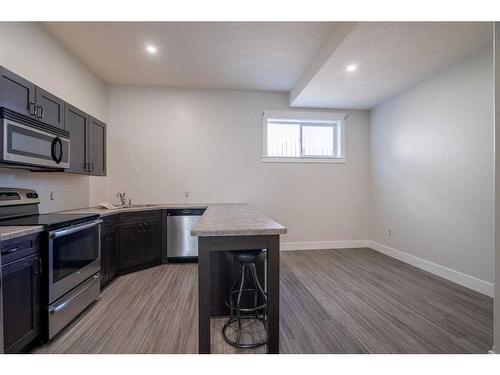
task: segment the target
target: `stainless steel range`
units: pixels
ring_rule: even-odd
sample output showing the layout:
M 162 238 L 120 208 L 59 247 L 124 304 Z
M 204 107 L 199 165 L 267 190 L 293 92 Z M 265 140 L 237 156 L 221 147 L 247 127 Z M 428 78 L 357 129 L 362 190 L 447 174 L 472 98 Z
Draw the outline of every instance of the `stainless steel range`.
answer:
M 38 208 L 40 201 L 36 191 L 27 189 L 0 188 L 0 226 L 30 226 L 39 225 L 44 227 L 41 254 L 45 267 L 42 267 L 43 276 L 46 281 L 46 286 L 43 303 L 46 308 L 47 324 L 48 329 L 47 336 L 50 340 L 53 337 L 91 303 L 99 297 L 100 291 L 99 281 L 100 263 L 100 227 L 101 221 L 98 215 L 90 214 L 77 215 L 65 214 L 39 214 Z

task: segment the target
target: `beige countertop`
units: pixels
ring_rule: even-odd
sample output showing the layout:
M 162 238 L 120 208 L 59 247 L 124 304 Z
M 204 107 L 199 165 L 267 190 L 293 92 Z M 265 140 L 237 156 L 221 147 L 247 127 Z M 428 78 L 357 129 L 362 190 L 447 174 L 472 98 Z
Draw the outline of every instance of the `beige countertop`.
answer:
M 198 223 L 190 233 L 194 236 L 202 237 L 209 236 L 233 236 L 256 235 L 267 235 L 284 234 L 287 232 L 287 228 L 269 218 L 246 204 L 222 204 L 218 205 L 209 205 L 205 212 Z
M 163 203 L 144 206 L 140 206 L 115 209 L 103 209 L 96 207 L 84 208 L 80 209 L 57 212 L 59 214 L 98 214 L 102 217 L 128 212 L 137 212 L 164 209 L 187 208 L 207 208 L 196 227 L 192 231 L 192 236 L 227 236 L 250 235 L 265 235 L 284 234 L 288 231 L 285 227 L 262 214 L 246 204 L 240 203 L 212 204 L 197 204 L 187 203 L 183 204 L 173 203 Z M 1 241 L 39 232 L 43 230 L 43 226 L 10 226 L 8 227 L 0 227 L 0 239 Z
M 190 208 L 206 208 L 210 205 L 206 204 L 193 204 L 187 203 L 183 204 L 175 203 L 161 203 L 159 204 L 150 204 L 142 206 L 136 206 L 114 209 L 105 209 L 97 207 L 84 208 L 80 209 L 57 212 L 59 214 L 98 214 L 102 217 L 128 212 L 132 212 L 151 211 L 163 209 Z
M 6 226 L 4 227 L 0 227 L 0 241 L 8 240 L 14 238 L 32 234 L 37 233 L 43 231 L 43 226 Z
M 205 212 L 202 216 L 199 223 L 192 231 L 192 235 L 197 236 L 226 236 L 249 235 L 263 235 L 284 234 L 288 231 L 285 227 L 262 214 L 246 204 L 242 203 L 225 203 L 213 204 L 191 203 L 161 203 L 144 206 L 130 207 L 116 209 L 103 209 L 96 207 L 60 212 L 69 214 L 86 213 L 98 214 L 103 217 L 121 213 L 164 209 L 187 208 L 206 208 Z

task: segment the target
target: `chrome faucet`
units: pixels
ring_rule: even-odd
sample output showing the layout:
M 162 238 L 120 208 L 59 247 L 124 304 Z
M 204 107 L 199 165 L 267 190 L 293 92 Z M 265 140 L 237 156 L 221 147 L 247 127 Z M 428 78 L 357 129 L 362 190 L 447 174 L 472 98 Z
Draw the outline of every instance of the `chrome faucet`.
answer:
M 124 206 L 126 205 L 126 197 L 125 199 L 126 194 L 125 192 L 123 193 L 118 192 L 116 195 L 116 197 L 119 197 L 121 202 L 121 205 Z

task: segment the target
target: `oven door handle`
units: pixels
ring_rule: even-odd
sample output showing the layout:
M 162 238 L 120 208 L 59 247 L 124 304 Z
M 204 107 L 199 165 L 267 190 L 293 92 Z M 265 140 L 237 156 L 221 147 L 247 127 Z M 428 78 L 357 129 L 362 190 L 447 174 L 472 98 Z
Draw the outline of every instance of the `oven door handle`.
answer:
M 90 223 L 68 228 L 55 231 L 49 233 L 49 239 L 52 239 L 51 240 L 67 236 L 74 233 L 85 230 L 100 224 L 104 221 L 100 220 L 97 220 Z

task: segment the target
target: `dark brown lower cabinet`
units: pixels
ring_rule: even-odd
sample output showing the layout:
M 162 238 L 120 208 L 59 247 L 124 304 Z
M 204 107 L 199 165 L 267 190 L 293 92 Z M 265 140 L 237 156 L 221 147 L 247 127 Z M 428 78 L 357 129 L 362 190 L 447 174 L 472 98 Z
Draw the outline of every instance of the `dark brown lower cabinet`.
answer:
M 154 221 L 144 222 L 143 227 L 143 257 L 142 261 L 145 263 L 161 259 L 161 238 L 162 224 L 161 220 L 156 220 Z
M 111 281 L 116 275 L 118 271 L 119 267 L 119 249 L 118 245 L 119 227 L 115 226 L 101 231 L 101 278 L 100 280 L 101 288 Z
M 120 239 L 119 241 L 120 245 L 119 254 L 120 260 L 119 259 L 120 269 L 125 269 L 139 265 L 141 261 L 142 249 L 143 244 L 142 237 L 141 223 L 134 222 L 130 223 L 120 223 Z
M 15 260 L 2 266 L 3 294 L 4 347 L 5 353 L 19 353 L 40 336 L 40 263 L 38 254 L 34 254 L 23 258 Z
M 110 240 L 108 258 L 108 271 L 110 279 L 114 278 L 117 274 L 119 270 L 119 226 L 115 226 L 112 230 L 110 234 Z
M 162 216 L 160 211 L 146 212 L 142 214 L 135 213 L 131 214 L 124 214 L 120 221 L 120 233 L 119 246 L 120 270 L 124 270 L 161 260 L 162 254 Z

